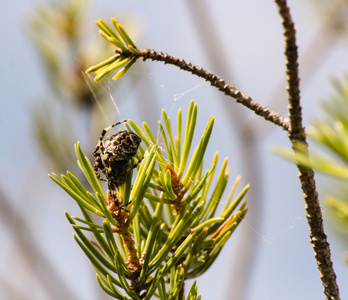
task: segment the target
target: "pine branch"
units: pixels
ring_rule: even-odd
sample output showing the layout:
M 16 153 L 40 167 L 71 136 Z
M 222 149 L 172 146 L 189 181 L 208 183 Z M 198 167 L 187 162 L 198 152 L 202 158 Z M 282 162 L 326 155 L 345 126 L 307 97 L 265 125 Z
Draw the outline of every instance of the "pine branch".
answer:
M 164 110 L 163 121 L 159 125 L 165 151 L 157 145 L 154 135 L 147 124 L 143 122 L 143 130 L 130 119 L 125 125 L 126 129 L 138 135 L 146 148 L 139 146 L 137 160 L 144 157 L 137 169 L 130 173 L 123 185 L 113 188 L 109 185 L 107 194 L 102 188 L 95 169 L 83 152 L 78 142 L 75 148 L 78 164 L 94 193 L 88 192 L 77 178 L 69 172 L 59 177 L 53 173 L 50 177 L 72 197 L 80 207 L 83 218 L 70 216 L 66 211 L 66 217 L 76 232 L 75 239 L 96 270 L 98 283 L 106 293 L 118 299 L 150 300 L 155 293 L 162 299 L 181 299 L 185 280 L 197 277 L 208 270 L 247 212 L 246 203 L 242 201 L 249 188 L 249 184 L 236 196 L 235 190 L 239 180 L 237 179 L 229 195 L 221 214 L 217 213 L 217 206 L 223 196 L 229 177 L 229 169 L 225 158 L 215 183 L 213 179 L 217 167 L 218 153 L 214 157 L 210 169 L 203 174 L 203 161 L 214 124 L 214 116 L 210 117 L 198 143 L 195 148 L 192 147 L 197 118 L 197 105 L 192 101 L 188 109 L 186 126 L 182 126 L 182 111 L 178 110 L 177 123 L 177 137 L 173 133 L 170 119 Z M 194 283 L 190 291 L 188 300 L 199 300 Z M 104 219 L 102 226 L 95 222 L 93 216 Z M 95 240 L 91 241 L 84 232 L 92 232 Z M 104 173 L 105 177 L 112 173 Z M 136 174 L 135 181 L 131 177 Z M 113 165 L 113 172 L 117 166 Z M 116 134 L 110 137 L 115 138 Z
M 324 293 L 327 299 L 340 299 L 338 286 L 336 281 L 336 277 L 331 259 L 330 249 L 327 237 L 324 231 L 322 215 L 315 184 L 314 173 L 311 168 L 305 168 L 296 162 L 299 172 L 299 176 L 304 197 L 308 223 L 310 231 L 310 241 L 313 247 L 317 264 L 324 289 Z M 294 26 L 286 0 L 275 0 L 278 7 L 284 29 L 283 33 L 285 42 L 286 74 L 289 105 L 289 117 L 290 121 L 289 136 L 294 150 L 299 142 L 305 145 L 305 155 L 309 158 L 308 146 L 306 140 L 305 130 L 302 124 L 302 118 L 300 102 L 300 93 L 298 71 L 298 58 L 296 40 L 296 34 Z
M 289 128 L 289 121 L 277 113 L 272 111 L 267 107 L 256 102 L 244 94 L 233 86 L 228 84 L 220 77 L 204 69 L 184 60 L 168 54 L 160 52 L 157 52 L 153 49 L 144 49 L 138 50 L 137 48 L 135 52 L 128 50 L 124 51 L 120 49 L 117 49 L 117 53 L 115 57 L 122 57 L 123 59 L 131 57 L 133 64 L 138 58 L 142 58 L 144 61 L 149 59 L 153 61 L 161 61 L 167 64 L 175 65 L 181 69 L 189 72 L 208 81 L 213 86 L 226 95 L 236 99 L 236 102 L 241 104 L 247 107 L 258 115 L 271 122 L 281 127 L 288 132 Z M 89 73 L 92 70 L 88 70 Z
M 237 89 L 233 86 L 228 84 L 220 77 L 208 71 L 189 62 L 188 64 L 184 59 L 179 59 L 173 56 L 160 52 L 156 52 L 155 50 L 146 49 L 144 50 L 140 50 L 140 55 L 138 55 L 144 59 L 142 60 L 150 59 L 154 61 L 162 61 L 166 64 L 171 64 L 176 66 L 183 70 L 190 72 L 195 75 L 204 79 L 210 83 L 214 87 L 215 87 L 226 95 L 231 97 L 237 100 L 237 103 L 240 103 L 253 111 L 258 115 L 271 122 L 279 126 L 283 127 L 283 129 L 288 130 L 289 128 L 289 124 L 287 120 L 277 113 L 274 112 L 265 106 L 261 105 L 242 93 Z
M 113 79 L 116 80 L 123 76 L 140 57 L 145 61 L 148 59 L 155 61 L 162 61 L 166 64 L 174 65 L 180 68 L 206 80 L 214 87 L 225 94 L 237 100 L 237 102 L 247 107 L 263 118 L 281 127 L 287 131 L 289 130 L 289 121 L 277 113 L 272 111 L 268 108 L 254 101 L 233 86 L 228 84 L 220 77 L 202 68 L 187 62 L 174 56 L 150 49 L 138 49 L 120 24 L 112 17 L 112 22 L 116 30 L 114 32 L 103 20 L 99 19 L 96 23 L 100 29 L 100 34 L 109 42 L 116 46 L 115 55 L 110 57 L 106 60 L 86 70 L 86 73 L 97 72 L 94 81 L 99 80 L 113 71 L 119 69 Z

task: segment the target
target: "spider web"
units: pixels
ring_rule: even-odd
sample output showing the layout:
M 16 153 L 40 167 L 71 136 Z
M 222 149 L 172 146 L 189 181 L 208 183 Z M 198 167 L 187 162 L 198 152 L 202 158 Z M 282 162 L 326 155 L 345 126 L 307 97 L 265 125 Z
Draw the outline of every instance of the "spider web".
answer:
M 112 121 L 109 116 L 105 110 L 104 106 L 102 104 L 101 98 L 105 98 L 109 99 L 112 103 L 118 115 L 122 115 L 121 114 L 120 110 L 112 94 L 110 80 L 106 78 L 97 83 L 95 82 L 94 81 L 92 75 L 83 72 L 82 74 L 96 102 L 99 109 L 102 114 L 104 119 L 108 121 L 108 123 L 112 124 Z
M 124 115 L 125 115 L 120 107 L 122 106 L 113 95 L 113 93 L 115 82 L 109 79 L 103 79 L 102 81 L 95 83 L 91 75 L 84 75 L 85 79 L 104 118 L 109 125 L 114 123 L 120 120 L 127 119 L 129 112 L 125 118 Z M 178 134 L 175 132 L 176 124 L 172 121 L 176 120 L 176 113 L 177 103 L 183 100 L 187 100 L 185 97 L 197 89 L 201 88 L 207 82 L 200 82 L 202 83 L 196 84 L 181 92 L 173 93 L 170 109 L 166 111 L 172 122 L 173 134 Z M 247 220 L 243 219 L 242 222 L 258 236 L 259 236 L 264 243 L 271 245 L 288 231 L 292 230 L 299 221 L 300 221 L 301 217 L 297 217 L 291 221 L 291 224 L 283 229 L 279 229 L 279 231 L 273 235 L 266 235 L 261 233 L 258 229 L 253 227 Z M 164 156 L 168 165 L 170 155 L 163 145 L 160 130 L 157 126 L 155 132 L 155 128 L 151 128 L 151 132 L 155 133 L 156 142 Z M 219 214 L 219 210 L 223 207 L 230 191 L 229 184 L 226 188 L 224 194 L 220 200 L 212 198 L 212 187 L 207 197 L 207 202 L 211 199 L 214 201 L 219 202 L 216 213 Z M 114 110 L 119 120 L 111 119 L 110 114 L 108 114 L 103 104 L 102 98 L 104 98 L 111 103 Z M 162 89 L 166 89 L 165 85 L 154 78 L 143 69 L 142 75 L 154 85 Z M 216 181 L 221 165 L 221 158 L 219 158 L 220 163 L 217 164 L 212 184 Z M 211 161 L 206 157 L 202 174 L 204 174 L 210 166 Z M 183 129 L 184 131 L 186 118 L 185 111 L 183 111 Z M 195 178 L 191 178 L 191 182 L 193 185 L 199 181 Z M 197 145 L 193 142 L 190 153 L 192 153 Z M 163 125 L 164 124 L 162 114 L 160 114 L 159 119 Z M 237 190 L 232 200 L 239 194 Z M 248 216 L 254 218 L 250 212 L 249 210 Z M 235 181 L 232 177 L 229 181 Z M 123 93 L 128 93 L 126 89 Z M 240 185 L 238 190 L 241 189 Z
M 92 93 L 99 109 L 103 117 L 109 125 L 123 119 L 128 119 L 124 115 L 121 108 L 121 103 L 120 105 L 113 95 L 113 91 L 115 82 L 108 79 L 103 79 L 102 81 L 94 82 L 93 77 L 88 74 L 84 74 L 84 78 Z M 176 121 L 177 111 L 173 111 L 177 108 L 177 103 L 182 100 L 187 100 L 183 98 L 188 95 L 193 91 L 208 83 L 202 82 L 180 92 L 173 94 L 171 104 L 169 110 L 166 110 L 168 116 L 172 120 L 173 135 L 178 135 L 175 130 L 177 125 L 174 121 Z M 163 146 L 161 133 L 158 125 L 155 131 L 154 127 L 150 130 L 157 135 L 155 135 L 156 142 L 164 156 L 165 160 L 169 164 L 170 155 Z M 105 98 L 105 100 L 111 102 L 113 108 L 119 120 L 111 120 L 110 113 L 107 112 L 103 104 L 102 98 Z M 154 79 L 154 78 L 144 71 L 142 74 L 153 84 L 158 87 L 165 89 L 165 85 Z M 205 159 L 205 167 L 203 167 L 202 176 L 205 174 L 211 163 L 209 159 Z M 182 130 L 185 131 L 186 116 L 185 111 L 183 111 L 183 126 Z M 191 156 L 196 146 L 197 146 L 193 140 L 190 152 Z M 194 184 L 198 183 L 198 178 L 192 178 L 190 183 Z M 217 164 L 214 177 L 217 178 L 217 174 L 219 171 L 219 164 Z M 207 197 L 207 201 L 212 198 L 212 187 Z M 227 198 L 229 190 L 226 188 L 223 198 Z M 164 121 L 161 113 L 159 120 L 164 126 Z M 223 200 L 214 199 L 215 201 L 220 203 L 220 205 L 224 204 Z M 200 131 L 195 134 L 199 135 Z M 218 206 L 217 210 L 222 207 Z

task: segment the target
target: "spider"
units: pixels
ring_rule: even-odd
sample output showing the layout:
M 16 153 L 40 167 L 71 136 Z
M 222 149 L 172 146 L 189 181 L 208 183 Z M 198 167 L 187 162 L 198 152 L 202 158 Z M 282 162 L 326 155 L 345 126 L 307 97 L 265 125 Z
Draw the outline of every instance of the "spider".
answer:
M 119 206 L 119 204 L 116 200 L 116 188 L 123 185 L 126 181 L 128 173 L 139 165 L 143 158 L 133 165 L 129 166 L 128 163 L 136 154 L 139 146 L 142 140 L 137 134 L 131 131 L 125 130 L 120 131 L 113 135 L 107 138 L 103 141 L 106 132 L 114 127 L 127 121 L 128 120 L 123 120 L 107 127 L 102 131 L 101 136 L 93 152 L 93 156 L 96 157 L 94 168 L 97 178 L 104 181 L 107 181 L 109 191 L 116 205 Z M 102 179 L 100 176 L 99 169 L 105 174 L 106 179 Z

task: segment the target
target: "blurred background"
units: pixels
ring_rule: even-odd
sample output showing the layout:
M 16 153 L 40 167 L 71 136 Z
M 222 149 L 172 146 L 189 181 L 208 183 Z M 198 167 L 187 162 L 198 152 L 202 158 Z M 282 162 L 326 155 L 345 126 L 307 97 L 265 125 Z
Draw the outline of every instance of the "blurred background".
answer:
M 222 1 L 87 1 L 77 0 L 55 1 L 17 1 L 6 2 L 0 12 L 1 27 L 0 122 L 1 143 L 0 204 L 0 299 L 109 299 L 98 286 L 93 268 L 72 237 L 72 231 L 63 211 L 79 216 L 80 212 L 74 201 L 47 177 L 48 172 L 65 173 L 67 169 L 81 179 L 73 149 L 74 144 L 79 140 L 85 153 L 92 153 L 103 128 L 122 119 L 131 119 L 140 124 L 145 120 L 155 132 L 163 108 L 174 118 L 179 107 L 185 112 L 192 98 L 198 103 L 198 132 L 202 132 L 210 115 L 215 115 L 215 126 L 206 157 L 210 159 L 216 151 L 229 158 L 231 185 L 238 174 L 242 176 L 242 186 L 251 182 L 251 189 L 247 195 L 249 211 L 246 218 L 225 247 L 216 262 L 206 274 L 198 278 L 198 290 L 203 299 L 308 299 L 323 299 L 322 288 L 312 249 L 296 167 L 271 151 L 273 145 L 291 146 L 285 132 L 273 126 L 194 76 L 162 63 L 138 62 L 126 75 L 116 82 L 107 79 L 97 84 L 82 71 L 110 56 L 112 49 L 99 35 L 95 20 L 100 17 L 108 23 L 113 16 L 124 26 L 139 48 L 151 48 L 183 58 L 220 76 L 256 101 L 286 116 L 287 100 L 285 85 L 282 28 L 276 5 L 271 1 L 246 0 Z M 348 68 L 348 2 L 344 0 L 296 1 L 288 1 L 297 30 L 304 125 L 309 125 L 314 118 L 321 118 L 320 101 L 329 101 L 334 89 L 329 78 L 343 81 Z M 344 183 L 319 174 L 317 180 L 333 260 L 342 299 L 348 299 L 348 266 L 344 261 L 344 253 L 348 250 L 347 227 L 342 227 L 335 215 L 326 212 L 325 196 L 341 192 Z

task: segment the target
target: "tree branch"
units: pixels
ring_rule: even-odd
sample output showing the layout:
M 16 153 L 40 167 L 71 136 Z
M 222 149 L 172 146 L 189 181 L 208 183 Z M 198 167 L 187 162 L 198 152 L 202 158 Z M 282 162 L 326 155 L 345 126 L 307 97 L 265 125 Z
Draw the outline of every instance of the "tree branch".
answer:
M 289 124 L 288 120 L 277 113 L 272 111 L 265 106 L 261 105 L 242 93 L 233 86 L 228 84 L 220 77 L 200 67 L 194 65 L 176 57 L 149 49 L 142 49 L 144 50 L 139 50 L 140 54 L 131 53 L 133 56 L 140 57 L 144 60 L 150 59 L 154 61 L 162 61 L 166 64 L 171 64 L 176 66 L 183 70 L 190 72 L 195 75 L 199 77 L 203 78 L 207 81 L 214 87 L 223 92 L 224 94 L 236 99 L 237 103 L 240 103 L 253 111 L 258 115 L 271 122 L 281 127 L 287 131 L 289 130 Z
M 310 231 L 310 241 L 314 250 L 315 257 L 324 289 L 324 293 L 327 299 L 340 299 L 339 294 L 339 289 L 336 280 L 336 275 L 333 268 L 329 244 L 327 241 L 327 237 L 324 231 L 323 220 L 314 178 L 314 173 L 312 169 L 304 168 L 296 162 L 299 172 L 299 177 L 305 202 L 306 215 Z M 306 154 L 309 159 L 308 144 L 307 146 L 305 131 L 302 125 L 302 118 L 300 100 L 300 93 L 298 71 L 298 58 L 296 40 L 295 29 L 286 0 L 275 0 L 281 17 L 284 30 L 283 34 L 285 42 L 286 74 L 289 108 L 289 116 L 290 122 L 289 135 L 294 151 L 295 145 L 299 142 L 306 145 Z

